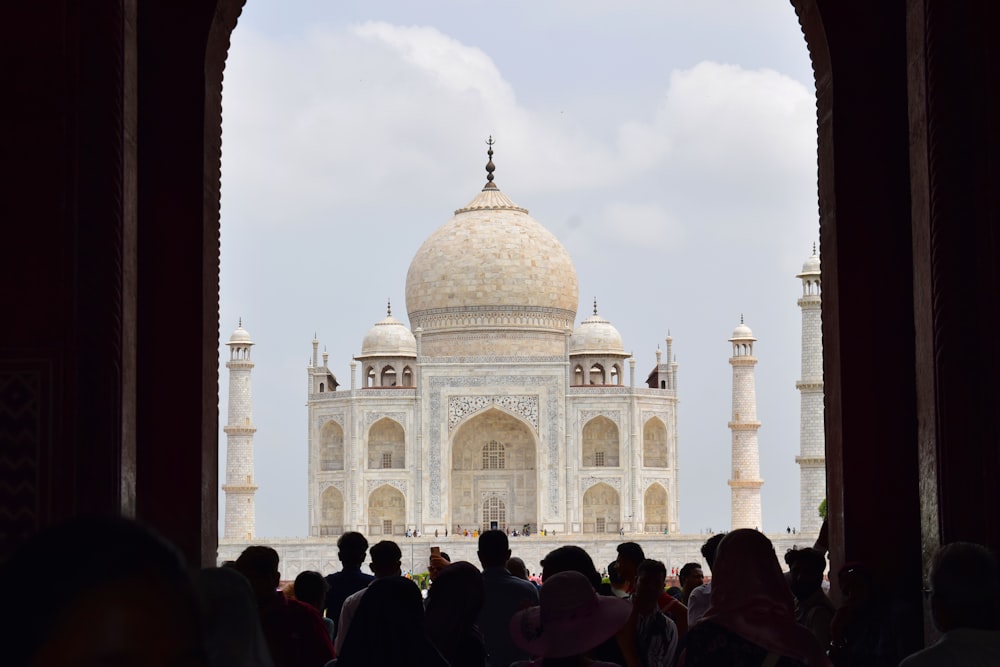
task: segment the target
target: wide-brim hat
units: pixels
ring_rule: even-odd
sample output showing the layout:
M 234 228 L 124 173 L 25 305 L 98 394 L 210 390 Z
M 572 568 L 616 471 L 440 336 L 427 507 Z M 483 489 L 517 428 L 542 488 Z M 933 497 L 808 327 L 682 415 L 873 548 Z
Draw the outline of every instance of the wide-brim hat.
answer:
M 629 601 L 607 596 L 599 596 L 583 573 L 568 571 L 553 575 L 545 580 L 540 590 L 540 605 L 517 612 L 512 618 L 509 627 L 514 643 L 533 656 L 558 658 L 581 654 L 600 644 L 616 633 L 627 622 L 633 607 Z

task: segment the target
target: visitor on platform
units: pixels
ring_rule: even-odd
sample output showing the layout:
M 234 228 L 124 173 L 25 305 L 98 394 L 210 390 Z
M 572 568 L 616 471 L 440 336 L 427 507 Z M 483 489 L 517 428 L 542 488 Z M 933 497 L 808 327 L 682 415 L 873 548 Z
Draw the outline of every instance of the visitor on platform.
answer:
M 691 591 L 688 601 L 688 628 L 693 627 L 703 616 L 709 608 L 712 585 L 710 581 L 695 588 Z M 713 570 L 716 552 L 719 544 L 727 533 L 719 533 L 708 538 L 702 546 L 700 551 L 708 566 L 709 570 Z
M 335 656 L 328 632 L 319 613 L 307 604 L 294 599 L 289 599 L 280 591 L 276 590 L 280 581 L 279 556 L 272 547 L 253 545 L 246 548 L 236 560 L 235 568 L 249 580 L 257 601 L 260 621 L 275 667 L 321 667 Z
M 350 531 L 341 535 L 337 542 L 338 557 L 342 565 L 342 571 L 325 576 L 329 587 L 325 601 L 326 616 L 336 623 L 339 619 L 343 602 L 352 594 L 368 586 L 374 578 L 371 574 L 366 573 L 361 570 L 368 548 L 368 541 L 361 533 Z
M 937 642 L 903 660 L 899 667 L 933 667 L 959 665 L 975 667 L 1000 664 L 1000 573 L 996 555 L 981 545 L 963 542 L 957 542 L 941 547 L 932 562 L 927 593 L 929 597 L 934 626 L 944 634 Z
M 792 598 L 770 540 L 757 530 L 740 529 L 728 533 L 719 544 L 714 561 L 710 608 L 701 621 L 689 630 L 681 660 L 685 667 L 747 666 L 772 665 L 776 667 L 811 666 L 824 666 L 829 664 L 824 651 L 810 632 L 796 623 Z
M 589 654 L 593 648 L 611 638 L 626 624 L 632 612 L 632 605 L 626 601 L 610 596 L 601 596 L 596 593 L 587 577 L 577 571 L 564 571 L 547 577 L 541 589 L 540 604 L 516 613 L 510 621 L 509 630 L 515 644 L 534 659 L 514 663 L 511 667 L 543 667 L 547 665 L 605 667 L 617 664 L 592 659 Z
M 477 619 L 477 627 L 483 634 L 490 667 L 508 667 L 512 662 L 530 657 L 512 641 L 509 631 L 510 621 L 516 611 L 539 603 L 539 593 L 536 586 L 511 574 L 505 567 L 511 556 L 508 539 L 505 533 L 499 530 L 487 530 L 479 537 L 477 554 L 483 569 L 481 574 L 484 587 L 483 605 Z

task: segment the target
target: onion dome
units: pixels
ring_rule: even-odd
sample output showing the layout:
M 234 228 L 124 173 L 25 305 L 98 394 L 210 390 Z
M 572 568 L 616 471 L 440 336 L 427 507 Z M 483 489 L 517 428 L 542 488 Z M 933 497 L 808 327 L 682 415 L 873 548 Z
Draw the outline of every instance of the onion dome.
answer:
M 498 189 L 493 180 L 492 143 L 490 139 L 487 183 L 468 205 L 455 211 L 454 216 L 424 242 L 411 261 L 406 280 L 406 303 L 411 327 L 422 330 L 423 354 L 436 354 L 439 346 L 441 352 L 505 354 L 518 351 L 516 337 L 552 337 L 550 347 L 564 349 L 565 333 L 573 326 L 578 302 L 577 275 L 569 254 L 556 237 Z M 470 337 L 503 329 L 505 338 L 480 339 L 481 350 L 459 347 L 473 344 Z
M 226 345 L 253 345 L 253 344 L 250 334 L 242 326 L 242 319 L 240 318 L 238 327 L 232 334 Z
M 360 358 L 377 356 L 384 357 L 416 357 L 416 343 L 415 338 L 408 328 L 391 315 L 391 303 L 387 307 L 387 316 L 372 327 L 365 336 L 363 340 Z
M 818 275 L 821 271 L 821 262 L 817 252 L 816 244 L 814 242 L 812 254 L 803 264 L 802 271 L 797 277 L 801 278 L 807 276 Z
M 740 323 L 733 331 L 730 341 L 741 340 L 748 340 L 755 341 L 758 339 L 754 338 L 752 330 L 744 323 L 742 314 Z
M 607 320 L 601 317 L 597 311 L 597 304 L 595 298 L 593 314 L 585 320 L 574 330 L 569 342 L 569 356 L 580 355 L 604 356 L 611 355 L 627 356 L 624 351 L 621 336 L 617 329 Z

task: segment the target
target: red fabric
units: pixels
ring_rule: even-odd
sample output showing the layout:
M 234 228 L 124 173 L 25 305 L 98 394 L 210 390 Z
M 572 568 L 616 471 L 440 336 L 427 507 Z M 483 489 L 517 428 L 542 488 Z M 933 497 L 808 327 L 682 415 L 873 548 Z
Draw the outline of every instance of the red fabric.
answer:
M 324 623 L 318 612 L 311 606 L 294 599 L 288 599 L 280 592 L 276 592 L 273 603 L 260 608 L 261 623 L 275 667 L 321 667 L 335 657 L 334 650 Z
M 800 660 L 809 665 L 830 665 L 829 661 L 813 635 L 795 622 L 793 598 L 777 560 L 772 543 L 763 535 L 755 530 L 742 529 L 731 532 L 720 542 L 714 564 L 710 606 L 702 621 L 711 621 L 772 652 Z

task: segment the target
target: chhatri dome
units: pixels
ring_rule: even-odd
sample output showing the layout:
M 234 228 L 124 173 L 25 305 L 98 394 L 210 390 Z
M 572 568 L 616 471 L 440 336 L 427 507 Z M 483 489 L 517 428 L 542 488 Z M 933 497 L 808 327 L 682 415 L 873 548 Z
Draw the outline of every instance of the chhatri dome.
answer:
M 425 241 L 413 258 L 406 278 L 406 304 L 412 329 L 421 334 L 421 353 L 427 356 L 523 355 L 548 356 L 565 354 L 565 336 L 574 324 L 578 300 L 578 280 L 571 258 L 557 238 L 499 190 L 493 181 L 492 139 L 488 141 L 487 183 L 479 194 Z
M 607 320 L 601 317 L 597 311 L 596 298 L 594 304 L 593 314 L 585 320 L 574 330 L 569 343 L 569 355 L 575 355 L 625 355 L 621 336 L 617 329 Z
M 409 356 L 416 357 L 416 344 L 414 336 L 404 324 L 392 317 L 391 310 L 391 302 L 387 306 L 387 316 L 372 327 L 363 339 L 361 357 L 384 356 L 394 357 Z
M 238 327 L 232 334 L 227 344 L 228 345 L 238 344 L 247 345 L 253 345 L 250 335 L 247 330 L 242 327 L 242 320 L 240 317 Z
M 814 242 L 811 256 L 804 262 L 802 272 L 797 277 L 801 278 L 804 276 L 808 276 L 820 274 L 821 270 L 821 261 L 817 253 L 816 245 Z
M 751 340 L 756 341 L 750 328 L 744 323 L 742 314 L 741 316 L 740 323 L 733 331 L 730 341 L 737 340 Z

